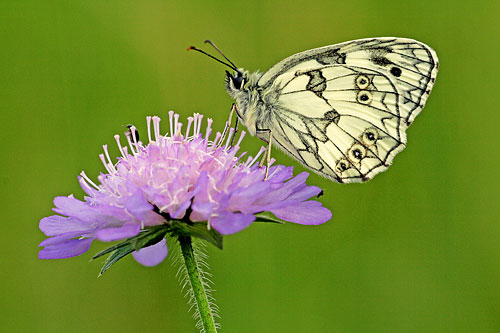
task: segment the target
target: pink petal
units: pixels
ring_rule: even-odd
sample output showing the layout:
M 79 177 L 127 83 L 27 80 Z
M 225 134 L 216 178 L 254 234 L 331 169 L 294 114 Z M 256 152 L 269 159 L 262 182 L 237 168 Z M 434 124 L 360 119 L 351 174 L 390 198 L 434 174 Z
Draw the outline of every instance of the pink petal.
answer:
M 271 192 L 271 188 L 272 184 L 270 182 L 266 182 L 262 181 L 257 183 L 252 184 L 245 188 L 238 189 L 233 192 L 230 197 L 229 206 L 231 210 L 235 211 L 239 210 L 243 207 L 251 206 L 253 202 L 257 200 L 263 193 L 267 193 Z
M 60 259 L 73 257 L 82 254 L 88 250 L 94 238 L 89 238 L 87 239 L 73 239 L 65 241 L 65 242 L 47 246 L 39 252 L 39 259 Z
M 70 218 L 57 215 L 53 215 L 42 219 L 39 224 L 39 229 L 43 232 L 48 236 L 52 236 L 66 233 L 71 232 L 79 231 L 83 233 L 91 229 L 92 229 L 92 223 L 79 220 L 75 218 Z
M 52 209 L 57 213 L 70 217 L 73 217 L 79 220 L 87 222 L 94 222 L 102 220 L 102 215 L 98 213 L 87 204 L 77 199 L 76 199 L 71 195 L 67 197 L 63 196 L 55 197 L 54 202 L 56 208 Z
M 207 221 L 209 218 L 212 212 L 215 205 L 209 202 L 199 202 L 195 200 L 192 206 L 193 212 L 191 213 L 190 220 L 194 222 L 201 221 Z
M 130 182 L 128 182 L 127 187 L 130 195 L 126 198 L 125 205 L 125 209 L 133 215 L 140 220 L 144 220 L 144 215 L 148 212 L 153 210 L 153 207 L 144 197 L 143 191 L 136 187 Z
M 171 215 L 172 218 L 177 219 L 184 217 L 185 214 L 187 209 L 191 204 L 191 198 L 189 198 L 189 199 L 179 205 L 178 209 Z
M 138 251 L 132 253 L 133 257 L 137 261 L 141 264 L 148 267 L 155 266 L 162 262 L 168 254 L 168 250 L 165 239 L 163 239 L 159 242 L 151 246 L 143 248 Z
M 277 209 L 270 210 L 275 216 L 283 220 L 291 222 L 296 223 L 307 225 L 316 225 L 321 224 L 331 219 L 332 215 L 330 211 L 327 208 L 323 207 L 321 203 L 316 201 L 306 201 L 293 205 Z
M 264 195 L 256 201 L 256 204 L 262 205 L 274 202 L 285 200 L 292 194 L 295 192 L 297 187 L 305 187 L 305 181 L 309 175 L 307 172 L 303 172 L 295 177 L 289 180 L 280 188 Z
M 293 199 L 301 201 L 303 201 L 313 197 L 317 195 L 322 191 L 321 188 L 314 186 L 307 186 L 302 189 L 294 193 L 288 197 L 288 200 Z
M 209 221 L 211 225 L 218 231 L 222 234 L 226 235 L 235 233 L 240 231 L 244 229 L 250 225 L 255 219 L 255 215 L 249 215 L 238 213 L 233 213 L 224 211 L 216 217 L 212 217 Z
M 39 246 L 43 246 L 43 247 L 51 245 L 60 244 L 65 242 L 73 238 L 77 238 L 81 237 L 90 236 L 89 232 L 88 234 L 83 234 L 79 231 L 74 231 L 76 232 L 70 232 L 54 236 L 46 239 L 39 244 Z
M 280 165 L 276 165 L 278 166 L 274 166 L 269 169 L 269 174 L 270 176 L 267 181 L 273 182 L 276 183 L 280 183 L 285 181 L 293 177 L 293 167 L 287 167 Z
M 104 241 L 112 241 L 124 239 L 130 237 L 136 236 L 139 232 L 141 227 L 139 223 L 129 223 L 117 228 L 107 228 L 96 231 L 96 236 L 99 240 Z

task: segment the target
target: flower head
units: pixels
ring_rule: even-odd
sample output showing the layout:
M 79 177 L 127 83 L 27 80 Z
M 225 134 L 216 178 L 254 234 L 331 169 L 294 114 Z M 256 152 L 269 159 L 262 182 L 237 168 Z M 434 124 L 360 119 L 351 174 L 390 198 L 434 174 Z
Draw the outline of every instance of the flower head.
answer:
M 229 146 L 234 132 L 231 128 L 227 136 L 217 133 L 213 141 L 209 141 L 212 120 L 208 118 L 205 133 L 201 131 L 203 115 L 196 114 L 189 118 L 183 134 L 178 114 L 169 111 L 170 134 L 160 135 L 160 117 L 147 117 L 148 144 L 144 145 L 138 138 L 138 133 L 132 125 L 126 136 L 128 146 L 122 147 L 119 135 L 114 135 L 121 154 L 116 163 L 112 163 L 106 144 L 100 157 L 107 171 L 98 175 L 98 185 L 89 179 L 83 171 L 79 178 L 80 185 L 87 194 L 82 202 L 71 195 L 67 197 L 61 196 L 54 199 L 56 214 L 40 220 L 40 228 L 49 238 L 40 243 L 45 248 L 40 251 L 39 258 L 46 259 L 66 258 L 80 255 L 88 250 L 93 240 L 114 241 L 136 236 L 143 230 L 177 221 L 192 224 L 202 222 L 224 235 L 241 231 L 255 221 L 255 214 L 268 211 L 283 220 L 303 224 L 321 224 L 331 218 L 331 212 L 316 201 L 306 201 L 321 192 L 320 188 L 304 184 L 308 174 L 304 172 L 293 177 L 292 168 L 279 165 L 270 167 L 268 179 L 264 180 L 265 169 L 256 163 L 263 149 L 254 157 L 250 157 L 244 162 L 239 161 L 245 153 L 236 156 L 245 133 L 241 134 L 235 146 Z M 151 267 L 162 261 L 167 255 L 167 248 L 164 237 L 162 240 L 132 253 L 137 261 Z

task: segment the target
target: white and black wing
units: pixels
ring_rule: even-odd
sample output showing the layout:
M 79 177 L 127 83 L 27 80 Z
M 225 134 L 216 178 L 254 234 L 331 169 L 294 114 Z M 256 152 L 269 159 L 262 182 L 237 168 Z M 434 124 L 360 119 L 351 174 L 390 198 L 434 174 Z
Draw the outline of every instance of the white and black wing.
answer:
M 422 109 L 435 81 L 438 65 L 436 53 L 424 44 L 413 40 L 400 38 L 373 38 L 353 41 L 306 51 L 285 59 L 273 67 L 261 77 L 258 84 L 265 91 L 273 91 L 272 95 L 276 97 L 272 110 L 257 122 L 258 126 L 270 128 L 275 143 L 306 166 L 318 173 L 339 182 L 359 182 L 367 180 L 388 167 L 396 154 L 404 148 L 406 143 L 406 129 Z

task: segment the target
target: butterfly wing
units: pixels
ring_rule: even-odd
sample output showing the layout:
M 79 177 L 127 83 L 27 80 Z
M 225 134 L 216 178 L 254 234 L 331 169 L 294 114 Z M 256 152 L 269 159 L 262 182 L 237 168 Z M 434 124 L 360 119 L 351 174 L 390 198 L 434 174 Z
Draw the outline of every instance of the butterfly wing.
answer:
M 394 38 L 373 38 L 353 41 L 306 51 L 285 59 L 273 67 L 259 79 L 259 86 L 274 96 L 271 111 L 256 121 L 258 127 L 271 129 L 274 143 L 306 166 L 318 173 L 339 182 L 361 182 L 369 179 L 388 168 L 396 154 L 404 148 L 406 143 L 406 129 L 422 109 L 434 83 L 437 74 L 438 64 L 436 53 L 424 44 L 410 39 Z

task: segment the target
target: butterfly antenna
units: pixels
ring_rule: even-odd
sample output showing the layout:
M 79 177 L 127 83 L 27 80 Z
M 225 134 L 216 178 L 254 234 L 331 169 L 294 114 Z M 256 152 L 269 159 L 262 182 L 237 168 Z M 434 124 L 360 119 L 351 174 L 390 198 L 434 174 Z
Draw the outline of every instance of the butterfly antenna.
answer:
M 207 39 L 208 40 L 204 40 L 206 41 L 204 42 L 209 44 L 225 58 L 229 63 L 233 65 L 233 66 L 237 71 L 237 66 L 229 59 L 228 59 L 225 55 L 212 41 Z
M 231 62 L 232 66 L 231 65 L 227 63 L 200 49 L 194 46 L 191 46 L 187 48 L 188 51 L 193 50 L 194 50 L 203 54 L 217 61 L 218 62 L 223 64 L 236 71 L 238 71 L 235 65 Z

